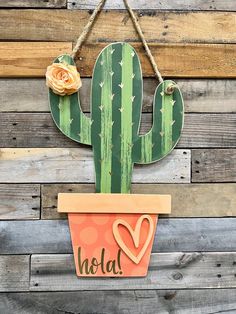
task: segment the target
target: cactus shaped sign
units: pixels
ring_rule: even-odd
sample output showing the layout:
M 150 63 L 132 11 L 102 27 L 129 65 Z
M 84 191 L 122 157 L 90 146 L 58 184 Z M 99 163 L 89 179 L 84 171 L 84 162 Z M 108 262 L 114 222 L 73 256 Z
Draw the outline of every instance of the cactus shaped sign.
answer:
M 91 89 L 91 117 L 86 116 L 81 110 L 78 93 L 62 96 L 56 94 L 50 89 L 50 103 L 52 116 L 57 127 L 68 137 L 77 142 L 92 146 L 94 159 L 96 178 L 96 193 L 86 197 L 82 194 L 59 194 L 58 211 L 69 212 L 69 221 L 74 252 L 77 275 L 82 276 L 146 276 L 157 220 L 157 213 L 170 212 L 170 200 L 169 196 L 138 195 L 130 194 L 132 173 L 134 164 L 148 164 L 162 159 L 173 150 L 180 137 L 183 124 L 183 99 L 177 84 L 170 80 L 160 83 L 155 92 L 153 103 L 153 124 L 149 132 L 143 136 L 139 134 L 143 95 L 143 83 L 142 72 L 139 58 L 133 47 L 127 43 L 113 43 L 104 48 L 97 58 L 93 73 Z M 73 59 L 67 55 L 62 55 L 55 60 L 56 63 L 63 63 L 74 65 Z

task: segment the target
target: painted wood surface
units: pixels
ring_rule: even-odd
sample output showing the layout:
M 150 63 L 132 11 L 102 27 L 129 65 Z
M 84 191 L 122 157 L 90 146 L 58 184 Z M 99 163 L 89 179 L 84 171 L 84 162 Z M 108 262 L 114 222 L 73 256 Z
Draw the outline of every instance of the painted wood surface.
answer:
M 19 148 L 15 149 L 8 148 L 4 149 L 0 149 L 0 181 L 6 183 L 40 183 L 63 182 L 94 183 L 94 168 L 92 156 L 92 151 L 87 148 L 73 148 L 69 149 L 63 148 L 44 149 L 36 148 Z M 141 165 L 135 166 L 132 182 L 159 183 L 173 183 L 177 182 L 186 183 L 190 182 L 190 160 L 191 156 L 189 150 L 175 150 L 168 156 L 159 162 L 148 165 Z
M 192 150 L 192 182 L 236 182 L 236 150 L 232 149 L 225 150 L 221 149 L 211 149 L 207 150 Z
M 14 184 L 0 184 L 0 220 L 13 220 L 26 219 L 24 220 L 31 219 L 40 219 L 40 186 L 38 185 L 24 184 L 20 185 Z
M 151 42 L 192 43 L 235 43 L 235 24 L 235 12 L 163 12 L 152 10 L 154 11 L 143 11 L 139 17 L 142 29 L 144 30 L 146 39 Z M 78 37 L 90 16 L 90 12 L 82 10 L 50 10 L 14 10 L 0 10 L 0 40 L 45 41 L 75 41 Z M 131 41 L 137 41 L 138 37 L 127 12 L 128 11 L 103 11 L 94 26 L 93 30 L 88 39 L 88 43 L 95 42 Z M 109 32 L 106 26 L 109 25 Z M 20 25 L 20 27 L 15 27 L 15 25 Z
M 120 313 L 124 314 L 128 312 L 130 314 L 153 314 L 153 310 L 159 314 L 175 313 L 182 314 L 190 313 L 193 314 L 210 314 L 220 312 L 225 313 L 234 314 L 236 298 L 235 289 L 193 289 L 189 290 L 183 289 L 181 290 L 139 290 L 101 291 L 97 290 L 91 291 L 45 292 L 5 293 L 0 293 L 0 309 L 1 313 L 15 314 L 20 308 L 21 314 L 43 314 L 48 312 L 55 314 L 59 312 L 70 313 Z
M 202 251 L 221 251 L 223 252 L 236 251 L 236 245 L 235 241 L 236 231 L 236 218 L 188 218 L 168 219 L 164 218 L 159 220 L 155 236 L 153 248 L 152 252 L 170 252 L 183 251 L 187 252 Z M 28 254 L 39 253 L 46 254 L 70 253 L 72 252 L 71 243 L 67 220 L 31 220 L 29 221 L 0 221 L 0 229 L 1 235 L 0 250 L 1 254 Z
M 74 142 L 62 134 L 55 126 L 49 113 L 0 113 L 0 131 L 1 135 L 0 142 L 0 147 L 37 147 L 62 147 L 75 148 L 79 147 L 79 143 Z M 193 113 L 185 115 L 184 127 L 182 133 L 179 143 L 177 145 L 178 148 L 228 148 L 236 146 L 236 114 L 232 114 L 226 113 L 220 114 L 210 113 L 212 114 Z M 142 116 L 140 133 L 143 134 L 147 133 L 150 129 L 152 125 L 152 114 L 146 113 Z
M 176 82 L 182 91 L 185 104 L 185 112 L 212 113 L 220 112 L 229 113 L 236 113 L 236 104 L 235 100 L 236 96 L 236 80 L 232 80 L 228 79 L 224 80 L 216 79 L 217 80 L 197 79 L 177 79 Z M 49 112 L 48 93 L 44 79 L 13 78 L 9 79 L 0 78 L 0 83 L 1 87 L 0 92 L 0 102 L 1 100 L 0 112 Z M 144 87 L 143 112 L 152 112 L 154 92 L 158 83 L 157 79 L 145 78 L 144 81 Z M 85 77 L 82 81 L 82 87 L 79 92 L 81 105 L 84 112 L 90 112 L 90 90 L 91 80 Z
M 234 0 L 220 1 L 222 0 L 188 0 L 187 2 L 184 0 L 173 1 L 171 0 L 160 1 L 152 0 L 147 1 L 145 0 L 130 0 L 129 2 L 131 7 L 136 10 L 180 10 L 186 10 L 188 11 L 195 10 L 224 11 L 235 11 L 235 4 Z M 94 9 L 97 3 L 95 0 L 68 0 L 68 9 Z M 112 2 L 108 0 L 105 4 L 104 9 L 126 9 L 122 0 L 114 0 Z
M 120 280 L 110 278 L 89 280 L 76 278 L 75 273 L 73 257 L 70 255 L 33 255 L 31 259 L 31 270 L 30 291 L 39 291 L 84 290 L 109 290 L 131 289 L 163 289 L 204 288 L 221 288 L 236 287 L 235 276 L 235 269 L 231 266 L 235 264 L 236 253 L 181 253 L 177 252 L 175 253 L 160 253 L 152 254 L 148 274 L 146 278 L 124 278 Z
M 150 43 L 150 47 L 161 72 L 164 77 L 171 77 L 192 78 L 196 77 L 207 78 L 236 78 L 236 69 L 234 65 L 236 46 L 232 44 L 162 44 Z M 33 43 L 23 42 L 25 43 L 1 42 L 0 47 L 1 57 L 0 61 L 2 65 L 0 72 L 0 77 L 44 77 L 46 68 L 52 61 L 55 57 L 63 53 L 71 51 L 71 43 L 56 43 L 44 42 Z M 94 64 L 94 61 L 99 53 L 107 44 L 102 43 L 88 44 L 81 49 L 80 56 L 80 60 L 77 62 L 78 68 L 82 77 L 91 77 Z M 146 55 L 145 55 L 141 44 L 131 43 L 137 51 L 141 60 L 143 73 L 144 76 L 154 76 L 153 70 Z M 35 63 L 38 66 L 35 68 Z
M 46 71 L 47 66 L 52 63 L 55 57 L 63 53 L 70 53 L 72 49 L 72 44 L 68 42 L 61 43 L 39 42 L 29 43 L 31 42 L 0 42 L 0 54 L 1 52 L 0 62 L 1 66 L 0 71 L 0 77 L 33 77 L 44 76 Z
M 22 0 L 0 0 L 0 8 L 45 8 L 49 9 L 62 8 L 66 8 L 67 2 L 67 0 Z
M 172 198 L 172 211 L 170 217 L 229 217 L 236 216 L 236 184 L 232 183 L 232 184 L 154 184 L 133 184 L 131 189 L 132 193 L 136 193 L 147 194 L 151 193 L 156 194 L 170 194 Z M 57 211 L 57 193 L 91 193 L 95 192 L 95 186 L 92 184 L 47 184 L 41 186 L 41 197 L 42 201 L 41 218 L 44 219 L 67 219 L 67 214 L 59 214 Z M 163 215 L 158 218 L 162 219 Z
M 30 288 L 29 287 L 30 257 L 27 255 L 0 255 L 0 292 L 5 291 L 13 292 L 16 291 L 26 291 Z M 2 251 L 1 254 L 3 254 Z

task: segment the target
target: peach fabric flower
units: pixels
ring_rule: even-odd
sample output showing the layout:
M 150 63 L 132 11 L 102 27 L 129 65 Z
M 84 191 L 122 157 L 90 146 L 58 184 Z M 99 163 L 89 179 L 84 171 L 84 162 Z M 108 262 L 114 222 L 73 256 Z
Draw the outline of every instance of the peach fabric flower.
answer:
M 53 90 L 54 93 L 62 96 L 66 95 L 70 95 L 78 91 L 78 90 L 82 85 L 80 75 L 77 70 L 75 66 L 63 63 L 53 63 L 53 64 L 47 67 L 46 76 L 46 85 Z

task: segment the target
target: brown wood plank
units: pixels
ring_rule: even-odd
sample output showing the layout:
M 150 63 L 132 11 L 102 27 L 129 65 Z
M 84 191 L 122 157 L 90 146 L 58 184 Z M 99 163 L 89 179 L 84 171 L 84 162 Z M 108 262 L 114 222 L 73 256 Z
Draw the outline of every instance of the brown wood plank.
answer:
M 122 280 L 111 278 L 96 278 L 88 280 L 77 278 L 75 274 L 73 255 L 33 255 L 31 261 L 31 272 L 30 291 L 42 291 L 95 290 L 146 289 L 163 289 L 204 288 L 236 288 L 235 271 L 235 265 L 236 253 L 232 252 L 218 253 L 184 253 L 178 252 L 176 253 L 160 253 L 152 254 L 147 277 L 141 278 L 122 278 Z
M 223 0 L 187 0 L 189 1 L 184 0 L 180 0 L 176 1 L 170 0 L 161 1 L 153 0 L 145 1 L 147 0 L 130 0 L 129 2 L 131 7 L 136 10 L 185 10 L 189 11 L 193 10 L 228 11 L 236 11 L 235 1 L 233 0 L 221 1 Z M 97 0 L 68 0 L 68 9 L 94 9 L 97 4 Z M 105 4 L 104 9 L 126 9 L 122 0 L 114 0 L 112 2 L 108 0 Z
M 187 113 L 192 112 L 202 112 L 209 113 L 220 112 L 228 113 L 232 112 L 236 113 L 236 80 L 221 80 L 193 79 L 189 80 L 183 79 L 177 79 L 176 81 L 180 87 L 183 94 L 185 105 L 185 110 Z M 44 79 L 29 79 L 25 78 L 17 79 L 12 78 L 10 79 L 5 78 L 0 80 L 1 89 L 0 90 L 0 100 L 1 104 L 0 108 L 0 112 L 9 112 L 13 111 L 20 112 L 49 112 L 48 91 Z M 158 83 L 156 79 L 152 78 L 144 78 L 144 89 L 143 112 L 152 112 L 153 96 Z M 91 79 L 85 78 L 82 81 L 82 87 L 79 93 L 82 107 L 85 113 L 90 111 L 90 87 Z
M 71 140 L 60 132 L 56 127 L 49 113 L 0 113 L 0 131 L 1 135 L 0 140 L 0 147 L 53 147 L 78 147 L 78 143 Z M 236 114 L 185 114 L 184 129 L 177 147 L 181 148 L 226 147 L 236 147 Z M 152 124 L 152 115 L 147 113 L 142 116 L 142 120 L 140 133 L 144 133 L 148 132 Z
M 171 252 L 182 251 L 186 252 L 201 251 L 220 251 L 224 252 L 231 251 L 236 251 L 236 244 L 235 240 L 236 234 L 236 218 L 169 218 L 161 218 L 158 222 L 152 250 L 154 253 L 159 252 Z M 67 220 L 30 220 L 26 221 L 0 221 L 0 235 L 1 233 L 0 250 L 1 254 L 47 254 L 72 253 L 71 240 Z
M 172 212 L 168 217 L 227 217 L 236 216 L 236 184 L 155 184 L 132 184 L 132 193 L 151 194 L 170 194 L 172 198 Z M 58 193 L 91 193 L 95 192 L 95 186 L 92 184 L 46 184 L 41 187 L 42 206 L 41 219 L 67 219 L 67 214 L 59 214 L 57 211 L 57 197 Z M 163 214 L 159 217 L 162 218 Z
M 16 219 L 14 220 L 23 219 L 40 219 L 40 185 L 20 184 L 0 184 L 0 220 L 9 220 Z
M 205 313 L 222 313 L 233 314 L 236 304 L 236 289 L 199 289 L 187 290 L 183 289 L 181 290 L 140 290 L 100 291 L 96 290 L 90 291 L 46 292 L 4 293 L 0 293 L 0 312 L 12 314 L 14 313 L 29 314 L 57 313 L 61 311 L 63 313 L 114 313 L 149 314 L 157 313 L 161 314 L 175 312 L 173 313 L 184 314 L 189 313 L 194 314 Z
M 72 48 L 72 44 L 67 42 L 61 43 L 37 42 L 29 43 L 31 42 L 0 42 L 0 77 L 15 77 L 19 76 L 24 77 L 33 77 L 44 76 L 46 71 L 47 66 L 59 55 L 63 53 L 70 53 Z M 14 28 L 16 29 L 15 24 L 14 22 Z
M 53 8 L 66 8 L 66 4 L 67 0 L 0 0 L 0 8 L 48 8 L 46 9 Z
M 228 44 L 158 44 L 151 43 L 150 46 L 161 72 L 164 77 L 186 77 L 191 78 L 195 77 L 210 78 L 236 78 L 236 60 L 235 56 L 236 52 L 236 45 Z M 71 48 L 71 43 L 50 43 L 34 42 L 14 43 L 2 42 L 0 45 L 1 58 L 0 59 L 0 77 L 43 77 L 45 73 L 46 68 L 56 56 L 63 53 L 70 52 Z M 77 64 L 82 77 L 88 77 L 92 75 L 95 60 L 100 52 L 106 45 L 103 43 L 95 44 L 87 44 L 81 50 L 80 59 Z M 133 45 L 136 49 L 140 57 L 144 76 L 154 76 L 152 68 L 140 44 L 134 43 Z
M 209 149 L 207 150 L 193 150 L 192 161 L 192 182 L 236 182 L 236 149 L 226 149 L 228 150 L 220 149 Z
M 89 183 L 94 183 L 94 166 L 92 156 L 92 150 L 88 148 L 72 148 L 68 149 L 64 148 L 17 148 L 15 149 L 8 148 L 4 149 L 0 149 L 0 183 L 50 183 L 54 182 Z M 133 182 L 156 183 L 190 183 L 190 151 L 186 150 L 175 150 L 160 162 L 147 165 L 140 165 L 135 167 L 133 177 Z
M 157 9 L 152 11 L 142 11 L 139 17 L 139 21 L 143 30 L 144 30 L 146 39 L 151 42 L 169 42 L 190 43 L 194 42 L 201 43 L 236 43 L 236 25 L 235 12 L 171 12 L 173 11 L 162 12 Z M 91 12 L 83 10 L 20 10 L 0 10 L 0 40 L 51 41 L 75 41 L 78 37 L 90 17 Z M 128 11 L 106 11 L 104 10 L 98 18 L 88 39 L 88 43 L 94 42 L 107 41 L 111 42 L 128 40 L 131 41 L 137 41 L 138 37 L 127 12 Z
M 27 255 L 10 255 L 6 256 L 4 255 L 0 255 L 0 292 L 7 291 L 11 292 L 16 291 L 27 291 L 29 288 L 29 277 L 30 257 Z M 1 309 L 1 304 L 0 307 Z

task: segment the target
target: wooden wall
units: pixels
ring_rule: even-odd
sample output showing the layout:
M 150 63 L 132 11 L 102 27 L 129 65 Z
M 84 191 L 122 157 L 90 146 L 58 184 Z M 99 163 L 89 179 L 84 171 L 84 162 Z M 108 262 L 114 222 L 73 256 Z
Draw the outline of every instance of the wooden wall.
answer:
M 185 124 L 182 138 L 173 153 L 161 161 L 152 165 L 135 167 L 133 178 L 133 193 L 170 193 L 173 198 L 173 211 L 171 216 L 161 216 L 156 234 L 148 277 L 139 279 L 78 279 L 75 275 L 70 238 L 66 216 L 56 213 L 57 192 L 94 192 L 94 178 L 92 154 L 90 149 L 77 145 L 59 132 L 53 124 L 49 111 L 44 77 L 45 69 L 58 54 L 71 51 L 75 41 L 92 12 L 98 0 L 0 0 L 0 197 L 0 313 L 22 313 L 26 314 L 47 313 L 178 313 L 185 314 L 236 313 L 236 100 L 236 0 L 180 0 L 176 1 L 130 0 L 131 5 L 135 8 L 146 37 L 164 76 L 176 79 L 183 92 L 186 107 Z M 78 67 L 84 78 L 81 94 L 83 110 L 89 113 L 89 94 L 91 73 L 96 56 L 108 42 L 126 40 L 134 44 L 140 55 L 145 78 L 145 91 L 141 132 L 146 132 L 151 126 L 152 98 L 157 83 L 127 13 L 123 8 L 122 0 L 107 0 L 107 4 L 81 52 Z

